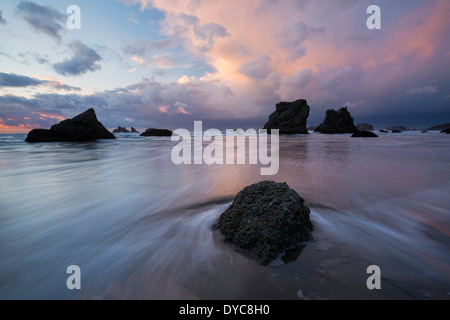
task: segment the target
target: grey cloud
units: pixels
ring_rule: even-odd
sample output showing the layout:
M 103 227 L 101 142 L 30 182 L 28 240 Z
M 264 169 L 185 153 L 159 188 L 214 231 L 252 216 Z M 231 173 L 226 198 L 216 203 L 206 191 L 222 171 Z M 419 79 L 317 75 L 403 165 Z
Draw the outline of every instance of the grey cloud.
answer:
M 435 94 L 439 91 L 437 87 L 432 85 L 427 85 L 429 86 L 418 87 L 414 87 L 408 90 L 406 93 L 410 95 L 427 94 L 431 95 Z
M 194 32 L 197 37 L 203 41 L 203 44 L 199 48 L 200 51 L 208 51 L 212 49 L 217 38 L 221 38 L 225 37 L 229 35 L 225 27 L 214 23 L 207 23 L 205 24 L 201 24 L 194 27 Z
M 53 65 L 54 70 L 58 73 L 65 76 L 78 76 L 88 72 L 93 72 L 101 69 L 101 66 L 96 63 L 102 60 L 102 58 L 94 49 L 90 48 L 78 41 L 73 41 L 69 46 L 73 53 L 73 57 L 71 59 L 67 59 L 59 63 Z
M 248 61 L 241 65 L 238 71 L 243 74 L 255 80 L 261 80 L 267 77 L 272 71 L 270 64 L 271 60 L 268 55 L 263 54 L 256 58 L 252 60 Z
M 37 86 L 43 84 L 43 81 L 37 79 L 19 75 L 15 74 L 12 74 L 0 73 L 0 87 L 20 87 Z
M 6 20 L 3 18 L 2 14 L 2 10 L 0 10 L 0 24 L 6 24 Z
M 324 33 L 324 28 L 314 28 L 310 26 L 303 22 L 298 23 L 293 25 L 286 28 L 279 36 L 281 46 L 289 51 L 289 55 L 287 57 L 287 62 L 292 62 L 302 57 L 307 54 L 307 49 L 304 45 L 305 40 L 310 40 L 316 36 Z
M 41 6 L 33 2 L 29 1 L 21 1 L 17 7 L 17 11 L 25 20 L 25 21 L 37 31 L 46 34 L 54 39 L 59 42 L 61 38 L 60 34 L 65 30 L 63 26 L 66 16 L 61 13 L 57 10 L 52 7 L 48 6 Z

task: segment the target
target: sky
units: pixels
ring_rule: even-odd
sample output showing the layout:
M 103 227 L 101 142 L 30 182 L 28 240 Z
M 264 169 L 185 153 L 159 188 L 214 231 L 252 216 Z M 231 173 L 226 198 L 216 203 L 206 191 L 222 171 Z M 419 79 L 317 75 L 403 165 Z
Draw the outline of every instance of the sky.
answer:
M 306 99 L 311 109 L 308 126 L 317 125 L 323 121 L 327 109 L 336 109 L 347 106 L 356 123 L 371 123 L 377 128 L 394 125 L 404 125 L 410 128 L 425 128 L 450 121 L 450 1 L 446 0 L 221 0 L 38 0 L 30 1 L 13 0 L 0 2 L 0 133 L 26 133 L 35 128 L 48 128 L 64 119 L 72 118 L 89 108 L 94 108 L 100 121 L 109 129 L 121 126 L 139 128 L 193 129 L 194 121 L 203 121 L 203 127 L 224 130 L 230 128 L 262 128 L 278 102 Z M 365 23 L 370 16 L 366 11 L 371 4 L 381 8 L 381 30 L 370 30 Z M 66 23 L 70 15 L 66 11 L 73 4 L 80 8 L 80 29 L 70 29 Z

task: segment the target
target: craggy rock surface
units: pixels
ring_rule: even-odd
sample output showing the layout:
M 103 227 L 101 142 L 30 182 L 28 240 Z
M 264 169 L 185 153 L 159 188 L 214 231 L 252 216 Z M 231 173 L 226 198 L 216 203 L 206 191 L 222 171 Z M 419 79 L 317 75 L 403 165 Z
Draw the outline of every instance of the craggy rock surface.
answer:
M 308 105 L 306 100 L 298 100 L 293 102 L 281 102 L 276 105 L 276 111 L 271 114 L 268 121 L 264 127 L 270 133 L 272 129 L 278 129 L 280 134 L 309 134 L 306 126 L 310 111 L 310 107 Z
M 238 194 L 231 205 L 220 217 L 217 226 L 223 236 L 225 241 L 230 243 L 236 248 L 249 251 L 255 255 L 257 262 L 263 265 L 267 265 L 287 249 L 294 247 L 310 239 L 310 233 L 313 228 L 310 218 L 310 209 L 304 205 L 304 199 L 298 195 L 296 191 L 292 189 L 285 183 L 278 183 L 271 181 L 263 181 L 245 188 Z
M 315 132 L 319 132 L 325 134 L 336 134 L 353 133 L 358 130 L 354 124 L 354 121 L 350 113 L 346 107 L 338 110 L 339 111 L 333 110 L 327 110 L 326 115 L 324 122 L 315 129 Z

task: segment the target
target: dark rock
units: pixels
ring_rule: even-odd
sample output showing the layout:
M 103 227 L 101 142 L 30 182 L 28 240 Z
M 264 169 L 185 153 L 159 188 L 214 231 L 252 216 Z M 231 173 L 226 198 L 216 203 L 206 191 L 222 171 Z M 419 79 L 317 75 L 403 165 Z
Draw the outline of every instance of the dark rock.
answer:
M 119 126 L 118 128 L 113 130 L 113 133 L 128 133 L 131 132 L 124 127 L 121 127 Z
M 375 138 L 379 136 L 374 133 L 370 131 L 359 131 L 359 130 L 355 132 L 352 136 L 353 138 L 358 137 L 375 137 Z
M 444 130 L 440 133 L 443 133 L 450 134 L 450 127 L 449 129 Z
M 423 130 L 420 132 L 424 133 L 428 133 L 428 131 L 427 130 Z
M 387 127 L 386 130 L 391 131 L 396 131 L 403 132 L 401 131 L 406 131 L 410 130 L 403 126 L 389 126 L 391 127 Z
M 270 115 L 269 120 L 264 127 L 270 133 L 272 129 L 278 129 L 280 134 L 308 134 L 308 131 L 306 127 L 310 111 L 310 107 L 308 106 L 307 101 L 302 99 L 291 102 L 281 102 L 276 105 L 276 110 Z
M 133 127 L 131 127 L 131 133 L 140 133 Z
M 443 130 L 450 129 L 450 123 L 446 123 L 446 124 L 437 125 L 429 128 L 425 130 L 430 131 L 440 131 L 442 132 Z
M 400 133 L 403 131 L 397 130 L 392 130 L 392 133 Z
M 327 110 L 326 115 L 324 122 L 315 129 L 315 132 L 318 132 L 326 134 L 337 134 L 350 133 L 354 133 L 357 129 L 354 124 L 353 119 L 350 114 L 350 113 L 346 107 L 337 111 L 333 110 Z
M 90 109 L 72 119 L 68 119 L 63 121 L 58 124 L 52 126 L 50 130 L 44 129 L 35 129 L 30 132 L 26 138 L 26 142 L 61 142 L 66 141 L 70 142 L 81 141 L 91 141 L 99 139 L 116 139 L 114 135 L 105 128 L 97 119 L 94 109 Z
M 218 228 L 223 236 L 225 241 L 230 243 L 238 249 L 247 250 L 256 256 L 257 262 L 265 266 L 287 249 L 298 246 L 303 242 L 308 241 L 313 228 L 310 218 L 310 209 L 304 205 L 304 199 L 298 195 L 296 191 L 292 189 L 285 183 L 276 183 L 272 181 L 263 181 L 245 188 L 238 194 L 231 205 L 220 217 L 218 223 Z
M 152 136 L 159 136 L 157 137 L 172 136 L 173 134 L 173 132 L 169 130 L 165 129 L 156 129 L 150 128 L 152 129 L 148 129 L 143 133 L 140 135 L 143 136 L 147 137 Z
M 361 131 L 373 131 L 374 129 L 374 128 L 371 124 L 361 123 L 356 125 L 357 129 Z
M 389 133 L 389 131 L 385 130 L 379 130 L 380 133 Z

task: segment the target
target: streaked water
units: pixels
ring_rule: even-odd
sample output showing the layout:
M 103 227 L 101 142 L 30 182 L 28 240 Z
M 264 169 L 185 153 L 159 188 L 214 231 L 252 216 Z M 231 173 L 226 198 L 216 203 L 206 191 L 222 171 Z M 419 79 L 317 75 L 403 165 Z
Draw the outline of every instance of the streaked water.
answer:
M 346 135 L 335 136 L 315 134 L 280 138 L 280 171 L 275 177 L 260 177 L 260 165 L 194 165 L 176 166 L 171 162 L 170 153 L 175 144 L 168 138 L 144 138 L 130 134 L 118 135 L 118 140 L 80 143 L 26 144 L 24 135 L 0 135 L 0 299 L 297 299 L 299 289 L 308 299 L 449 299 L 450 289 L 450 141 L 448 135 L 437 133 L 412 133 L 384 134 L 377 139 L 353 139 Z M 294 252 L 264 268 L 224 244 L 212 226 L 242 188 L 265 179 L 286 182 L 306 200 L 314 226 L 313 240 L 300 252 Z M 66 268 L 70 265 L 79 265 L 82 273 L 82 290 L 72 292 L 66 288 Z M 366 286 L 368 265 L 379 265 L 382 272 L 382 290 L 370 291 Z

